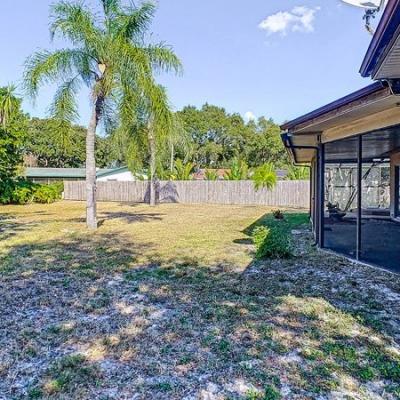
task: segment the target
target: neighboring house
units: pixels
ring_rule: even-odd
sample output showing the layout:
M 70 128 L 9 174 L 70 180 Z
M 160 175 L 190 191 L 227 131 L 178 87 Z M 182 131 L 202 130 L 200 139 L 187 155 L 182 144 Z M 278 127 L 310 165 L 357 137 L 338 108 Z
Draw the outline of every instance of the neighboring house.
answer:
M 25 177 L 34 182 L 48 184 L 59 181 L 74 181 L 85 180 L 86 171 L 85 168 L 33 168 L 29 167 L 25 169 Z M 133 181 L 137 179 L 132 174 L 126 167 L 107 169 L 97 169 L 97 181 Z
M 132 174 L 127 167 L 120 167 L 122 168 L 117 168 L 109 170 L 98 171 L 97 176 L 97 181 L 132 181 L 148 179 L 146 174 Z
M 360 72 L 363 77 L 376 81 L 366 87 L 283 125 L 283 141 L 294 163 L 312 165 L 312 199 L 311 215 L 316 242 L 321 247 L 341 253 L 358 260 L 400 272 L 400 54 L 400 0 L 389 0 L 387 4 L 362 64 Z M 377 181 L 379 174 L 385 173 L 381 166 L 386 166 L 388 177 L 383 176 L 382 193 L 377 193 L 383 200 L 372 203 L 367 181 Z M 345 168 L 353 170 L 352 177 L 333 175 L 331 165 L 339 165 L 338 172 Z M 329 204 L 328 199 L 341 198 L 341 205 Z M 330 184 L 326 179 L 335 180 L 335 185 Z M 384 200 L 385 192 L 390 194 L 388 199 Z M 333 190 L 342 190 L 332 194 Z

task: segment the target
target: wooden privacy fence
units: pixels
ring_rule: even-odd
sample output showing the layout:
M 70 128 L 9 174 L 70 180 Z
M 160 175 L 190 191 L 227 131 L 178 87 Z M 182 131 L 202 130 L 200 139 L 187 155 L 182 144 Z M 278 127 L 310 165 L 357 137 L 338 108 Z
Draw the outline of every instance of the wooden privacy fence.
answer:
M 156 191 L 157 201 L 161 203 L 214 204 L 247 205 L 262 205 L 280 207 L 308 208 L 310 204 L 310 181 L 279 181 L 273 190 L 262 189 L 256 192 L 253 181 L 159 181 L 156 185 Z M 141 203 L 148 202 L 149 194 L 149 183 L 145 181 L 125 182 L 109 181 L 111 182 L 97 182 L 97 201 Z M 86 198 L 84 181 L 64 181 L 64 200 L 82 201 Z

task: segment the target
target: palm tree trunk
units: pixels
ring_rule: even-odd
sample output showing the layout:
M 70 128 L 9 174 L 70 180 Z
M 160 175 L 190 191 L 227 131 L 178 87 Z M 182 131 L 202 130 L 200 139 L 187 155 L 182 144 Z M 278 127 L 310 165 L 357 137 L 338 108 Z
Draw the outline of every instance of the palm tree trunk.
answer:
M 86 204 L 86 221 L 88 229 L 97 230 L 97 217 L 96 194 L 96 173 L 95 150 L 95 143 L 96 131 L 100 114 L 101 99 L 97 99 L 95 104 L 87 131 L 86 142 L 86 193 L 87 197 Z
M 155 206 L 156 204 L 156 196 L 155 183 L 156 161 L 156 146 L 154 132 L 153 127 L 151 121 L 148 126 L 148 136 L 150 152 L 150 206 Z
M 170 170 L 171 174 L 173 173 L 174 169 L 174 161 L 175 153 L 174 144 L 175 143 L 171 142 L 171 147 L 170 151 L 171 149 L 170 156 Z

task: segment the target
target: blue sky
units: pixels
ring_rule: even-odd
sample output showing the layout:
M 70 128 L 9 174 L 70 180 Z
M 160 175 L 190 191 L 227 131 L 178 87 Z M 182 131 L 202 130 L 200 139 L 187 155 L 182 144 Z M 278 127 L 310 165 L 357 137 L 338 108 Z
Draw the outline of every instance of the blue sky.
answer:
M 279 123 L 298 116 L 350 92 L 367 85 L 370 81 L 360 78 L 358 71 L 371 37 L 363 28 L 362 11 L 342 4 L 339 0 L 247 0 L 159 0 L 159 9 L 153 25 L 154 38 L 166 41 L 173 46 L 183 62 L 185 71 L 183 77 L 159 76 L 160 82 L 167 86 L 174 108 L 179 109 L 188 104 L 199 106 L 206 102 L 225 107 L 229 111 L 271 117 Z M 59 47 L 64 43 L 49 44 L 48 21 L 50 0 L 2 0 L 0 19 L 0 85 L 21 81 L 24 59 L 36 49 Z M 35 105 L 28 101 L 23 102 L 25 110 L 34 116 L 45 116 L 54 88 L 43 89 Z M 89 112 L 88 94 L 83 92 L 79 98 L 82 124 L 86 124 Z

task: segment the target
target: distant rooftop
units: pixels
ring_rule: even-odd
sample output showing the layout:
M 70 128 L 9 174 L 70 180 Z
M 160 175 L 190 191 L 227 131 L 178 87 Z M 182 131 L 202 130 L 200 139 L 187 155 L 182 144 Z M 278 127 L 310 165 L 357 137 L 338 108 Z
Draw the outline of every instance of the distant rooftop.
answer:
M 28 178 L 61 178 L 59 179 L 68 178 L 85 178 L 86 174 L 86 168 L 43 168 L 29 167 L 25 169 L 25 176 Z M 97 169 L 97 175 L 102 175 L 110 172 L 116 169 Z

